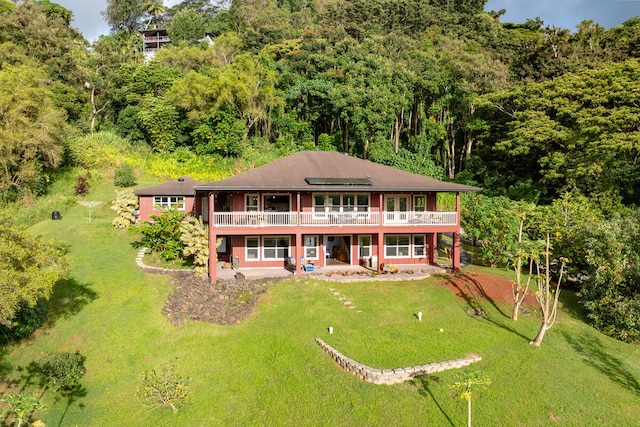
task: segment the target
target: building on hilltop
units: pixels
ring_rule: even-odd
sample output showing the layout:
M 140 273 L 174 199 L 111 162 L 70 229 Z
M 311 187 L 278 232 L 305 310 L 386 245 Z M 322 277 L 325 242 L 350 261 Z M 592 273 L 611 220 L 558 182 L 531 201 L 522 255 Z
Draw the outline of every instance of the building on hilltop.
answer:
M 140 31 L 143 37 L 143 51 L 146 63 L 147 62 L 154 58 L 156 52 L 161 48 L 166 45 L 171 43 L 171 41 L 167 31 L 167 29 L 162 29 L 155 28 L 151 29 L 146 29 Z

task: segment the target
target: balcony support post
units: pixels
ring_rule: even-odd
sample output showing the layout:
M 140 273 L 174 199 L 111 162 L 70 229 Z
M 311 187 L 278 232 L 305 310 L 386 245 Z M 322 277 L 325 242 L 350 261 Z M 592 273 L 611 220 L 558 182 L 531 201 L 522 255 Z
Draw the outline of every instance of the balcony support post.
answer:
M 215 283 L 217 279 L 216 268 L 217 255 L 216 246 L 217 236 L 214 225 L 215 212 L 214 209 L 214 193 L 210 192 L 208 197 L 209 211 L 209 216 L 210 220 L 208 225 L 209 227 L 209 279 L 211 283 Z
M 302 235 L 299 227 L 296 228 L 294 253 L 295 259 L 295 274 L 297 277 L 301 275 L 303 247 L 302 246 Z

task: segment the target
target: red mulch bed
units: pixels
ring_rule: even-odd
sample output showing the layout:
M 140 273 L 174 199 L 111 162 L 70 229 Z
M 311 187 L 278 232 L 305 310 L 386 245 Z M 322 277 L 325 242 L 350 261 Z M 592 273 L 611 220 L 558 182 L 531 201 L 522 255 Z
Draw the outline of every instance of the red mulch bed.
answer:
M 512 281 L 508 279 L 481 273 L 470 272 L 458 274 L 448 276 L 443 284 L 453 291 L 458 297 L 467 301 L 471 301 L 482 298 L 498 303 L 513 303 L 512 290 Z M 529 292 L 524 301 L 524 305 L 531 306 L 535 306 L 537 303 L 534 293 Z

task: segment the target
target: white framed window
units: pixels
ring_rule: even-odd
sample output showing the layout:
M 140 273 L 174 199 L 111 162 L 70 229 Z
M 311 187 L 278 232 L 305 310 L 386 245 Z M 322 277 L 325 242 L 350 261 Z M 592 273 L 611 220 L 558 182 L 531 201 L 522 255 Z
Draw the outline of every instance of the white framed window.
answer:
M 270 236 L 266 237 L 263 237 L 263 260 L 284 260 L 288 255 L 289 257 L 290 240 L 289 236 Z
M 385 238 L 385 257 L 390 258 L 405 258 L 410 256 L 410 235 L 386 235 Z
M 248 236 L 245 240 L 245 256 L 247 260 L 259 260 L 260 245 L 260 241 L 259 237 L 255 236 Z
M 180 211 L 185 211 L 185 196 L 154 196 L 154 206 L 158 207 L 164 210 L 168 210 L 174 208 Z
M 426 196 L 422 195 L 418 195 L 414 196 L 414 211 L 419 212 L 425 212 L 426 210 Z
M 319 239 L 317 235 L 309 235 L 304 238 L 305 247 L 304 250 L 306 259 L 315 260 L 319 259 L 318 243 Z
M 359 235 L 359 258 L 366 258 L 371 256 L 371 235 Z
M 259 198 L 257 194 L 249 194 L 245 195 L 245 211 L 248 212 L 258 212 L 259 208 Z
M 413 256 L 416 257 L 424 257 L 426 254 L 426 236 L 424 235 L 414 235 L 413 238 Z
M 370 198 L 369 194 L 358 194 L 348 193 L 342 194 L 334 193 L 330 194 L 324 193 L 317 193 L 313 195 L 313 209 L 315 213 L 334 212 L 352 212 L 356 211 L 361 212 L 369 212 L 369 202 Z

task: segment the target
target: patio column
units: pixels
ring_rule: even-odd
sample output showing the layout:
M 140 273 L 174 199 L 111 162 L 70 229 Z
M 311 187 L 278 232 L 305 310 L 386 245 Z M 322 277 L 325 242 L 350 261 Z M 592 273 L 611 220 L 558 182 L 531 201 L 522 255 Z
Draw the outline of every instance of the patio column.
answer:
M 428 262 L 431 266 L 437 264 L 438 239 L 438 233 L 427 233 L 428 253 Z
M 380 265 L 382 262 L 384 258 L 384 233 L 381 231 L 379 231 L 378 234 L 377 256 L 377 261 L 376 265 L 372 265 L 372 268 L 375 268 L 376 271 L 380 271 Z
M 295 276 L 301 276 L 301 269 L 303 249 L 301 244 L 302 238 L 301 232 L 297 230 L 295 237 L 296 242 L 294 250 L 295 262 L 296 269 L 295 270 Z
M 460 233 L 455 231 L 452 235 L 452 268 L 453 272 L 458 272 L 460 269 L 460 257 L 461 253 L 460 248 Z
M 460 213 L 461 209 L 460 207 L 461 203 L 460 194 L 459 191 L 456 195 L 456 216 L 457 220 L 456 229 L 457 229 L 452 235 L 452 268 L 453 272 L 458 272 L 460 269 L 460 227 Z
M 210 192 L 208 197 L 209 213 L 209 220 L 208 224 L 209 228 L 209 279 L 211 283 L 216 282 L 217 279 L 216 270 L 217 253 L 216 248 L 217 235 L 215 231 L 214 224 L 214 193 Z

